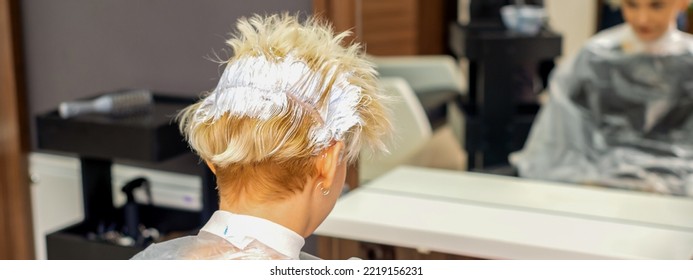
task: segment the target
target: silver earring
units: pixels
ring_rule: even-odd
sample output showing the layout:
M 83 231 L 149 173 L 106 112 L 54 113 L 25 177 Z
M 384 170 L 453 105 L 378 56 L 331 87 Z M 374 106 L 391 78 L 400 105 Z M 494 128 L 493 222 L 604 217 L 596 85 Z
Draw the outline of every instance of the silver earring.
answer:
M 330 192 L 330 189 L 326 189 L 322 186 L 323 184 L 323 182 L 319 182 L 317 186 L 320 190 L 322 192 L 323 196 L 327 196 Z

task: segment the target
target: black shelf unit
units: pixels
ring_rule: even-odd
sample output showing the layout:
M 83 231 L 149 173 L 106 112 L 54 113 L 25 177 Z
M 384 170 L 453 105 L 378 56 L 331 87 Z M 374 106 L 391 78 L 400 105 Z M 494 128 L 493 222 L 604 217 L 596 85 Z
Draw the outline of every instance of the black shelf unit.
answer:
M 499 18 L 488 21 L 477 21 L 467 25 L 453 23 L 450 27 L 450 46 L 456 57 L 469 59 L 469 85 L 468 96 L 460 105 L 465 115 L 465 148 L 468 154 L 468 169 L 480 171 L 486 169 L 507 166 L 509 153 L 522 149 L 539 107 L 535 90 L 532 84 L 535 76 L 540 78 L 543 87 L 547 86 L 548 74 L 553 67 L 553 60 L 561 54 L 562 36 L 546 28 L 535 35 L 526 35 L 506 30 Z
M 159 163 L 190 152 L 173 118 L 179 110 L 196 101 L 190 98 L 174 97 L 155 93 L 153 109 L 144 114 L 118 118 L 95 114 L 78 116 L 70 119 L 62 119 L 56 110 L 36 116 L 38 148 L 42 150 L 75 154 L 80 158 L 84 209 L 84 220 L 76 224 L 46 235 L 47 259 L 128 259 L 145 248 L 140 246 L 122 246 L 88 237 L 100 226 L 107 224 L 122 224 L 122 209 L 114 207 L 111 189 L 111 167 L 115 159 L 149 163 Z M 218 195 L 215 189 L 214 174 L 202 163 L 198 174 L 202 177 L 202 211 L 193 212 L 149 205 L 139 205 L 141 222 L 149 227 L 157 228 L 163 234 L 174 232 L 192 232 L 201 227 L 218 207 Z

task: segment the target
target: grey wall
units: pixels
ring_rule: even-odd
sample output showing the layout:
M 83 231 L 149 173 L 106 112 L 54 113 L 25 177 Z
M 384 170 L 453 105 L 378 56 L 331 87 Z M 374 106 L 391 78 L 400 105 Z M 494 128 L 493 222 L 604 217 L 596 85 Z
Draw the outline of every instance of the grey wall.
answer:
M 146 88 L 158 91 L 194 96 L 214 87 L 220 74 L 219 66 L 205 57 L 213 57 L 215 52 L 223 56 L 229 56 L 224 41 L 234 29 L 237 18 L 255 13 L 270 13 L 284 11 L 310 13 L 312 0 L 199 0 L 181 1 L 159 0 L 23 0 L 21 4 L 22 11 L 25 63 L 29 110 L 32 116 L 56 108 L 61 101 L 84 97 L 119 88 Z M 32 140 L 36 136 L 32 128 Z

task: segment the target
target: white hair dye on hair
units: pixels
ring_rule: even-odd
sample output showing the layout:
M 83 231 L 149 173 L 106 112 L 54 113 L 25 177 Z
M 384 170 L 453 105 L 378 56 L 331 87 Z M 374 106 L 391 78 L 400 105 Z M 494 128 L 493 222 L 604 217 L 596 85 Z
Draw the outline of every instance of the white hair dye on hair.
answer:
M 352 127 L 362 122 L 356 110 L 361 95 L 360 88 L 348 82 L 348 73 L 335 74 L 335 69 L 329 69 L 325 78 L 309 68 L 305 62 L 289 55 L 272 61 L 263 56 L 241 58 L 228 64 L 217 85 L 210 95 L 206 97 L 194 115 L 193 124 L 212 123 L 228 113 L 232 116 L 258 118 L 264 121 L 275 116 L 294 117 L 304 115 L 312 116 L 315 122 L 309 134 L 315 155 L 334 141 L 342 141 L 346 132 Z M 322 93 L 328 90 L 329 101 L 321 107 L 320 101 Z M 334 78 L 334 82 L 329 90 L 323 80 Z M 283 140 L 268 155 L 272 154 L 282 146 Z M 288 112 L 290 103 L 294 103 L 294 112 Z

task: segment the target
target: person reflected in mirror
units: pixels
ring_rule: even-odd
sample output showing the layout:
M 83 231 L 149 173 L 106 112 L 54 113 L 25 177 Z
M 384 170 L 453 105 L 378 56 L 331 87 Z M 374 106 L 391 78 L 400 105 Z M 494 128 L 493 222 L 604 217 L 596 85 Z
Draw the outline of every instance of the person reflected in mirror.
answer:
M 523 149 L 511 155 L 510 160 L 522 177 L 560 181 L 685 196 L 693 196 L 693 82 L 690 77 L 693 72 L 693 36 L 676 29 L 676 17 L 690 6 L 690 0 L 618 0 L 626 23 L 601 31 L 588 41 L 576 55 L 562 64 L 551 74 L 548 103 L 542 106 Z

